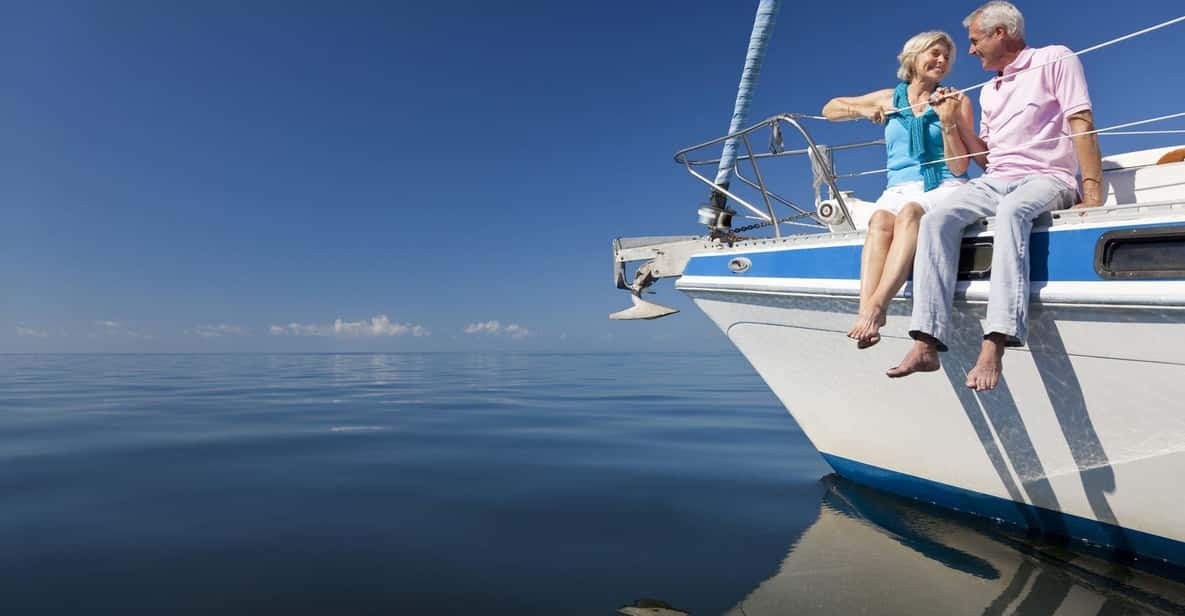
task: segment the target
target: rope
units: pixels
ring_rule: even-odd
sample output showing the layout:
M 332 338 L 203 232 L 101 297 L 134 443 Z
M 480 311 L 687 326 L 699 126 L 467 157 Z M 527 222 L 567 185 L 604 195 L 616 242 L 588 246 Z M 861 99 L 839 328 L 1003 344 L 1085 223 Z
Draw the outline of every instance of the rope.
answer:
M 1057 141 L 1064 139 L 1095 134 L 1102 134 L 1110 131 L 1162 121 L 1176 118 L 1185 117 L 1185 112 L 1181 112 L 1148 119 L 1124 123 L 1108 127 L 1064 135 L 1051 138 L 1034 140 L 1026 143 L 995 150 L 996 153 L 1011 152 L 1019 151 L 1033 145 Z M 922 166 L 944 163 L 955 160 L 965 159 L 988 154 L 994 150 L 983 151 L 945 158 L 941 160 L 927 162 Z M 888 173 L 889 167 L 875 170 L 848 174 L 836 175 L 837 178 L 849 178 Z
M 1127 135 L 1152 135 L 1175 134 L 1185 134 L 1185 129 L 1177 129 L 1173 130 L 1138 131 L 1126 131 L 1108 132 L 1102 136 Z
M 943 98 L 948 98 L 956 94 L 962 94 L 982 88 L 993 83 L 999 78 L 1012 78 L 1056 63 L 1068 58 L 1083 55 L 1118 43 L 1180 22 L 1185 21 L 1185 15 L 1178 17 L 1135 32 L 1130 33 L 1060 57 L 1041 64 L 1035 65 L 1001 77 L 994 77 L 983 82 L 957 91 Z M 886 111 L 886 115 L 898 113 L 906 108 L 897 108 L 890 111 Z M 909 108 L 928 105 L 929 101 L 910 105 Z
M 1110 46 L 1126 40 L 1152 32 L 1180 22 L 1185 21 L 1185 15 L 1127 34 L 1063 56 L 1041 64 L 1035 65 L 1005 76 L 1004 77 L 1012 78 L 1022 74 L 1048 66 L 1070 57 L 1078 56 Z M 948 98 L 957 94 L 964 94 L 984 87 L 991 84 L 1001 77 L 994 77 L 985 81 L 951 93 L 943 98 Z M 886 110 L 886 115 L 892 115 L 904 110 L 927 105 L 931 101 L 925 101 L 905 107 Z M 804 114 L 788 114 L 798 118 L 817 120 L 829 120 L 823 116 Z

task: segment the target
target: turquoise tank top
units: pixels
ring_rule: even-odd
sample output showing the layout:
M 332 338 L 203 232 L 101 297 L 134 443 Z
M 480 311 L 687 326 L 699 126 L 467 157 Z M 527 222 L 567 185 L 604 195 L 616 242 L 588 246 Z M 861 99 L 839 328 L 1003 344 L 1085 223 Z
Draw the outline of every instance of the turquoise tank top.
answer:
M 887 151 L 888 187 L 908 182 L 922 181 L 926 191 L 932 190 L 948 179 L 959 178 L 965 179 L 967 175 L 954 176 L 945 163 L 922 166 L 927 162 L 945 158 L 941 128 L 936 112 L 930 107 L 918 117 L 911 110 L 905 81 L 896 86 L 893 96 L 893 106 L 901 110 L 890 118 L 885 127 L 885 139 Z

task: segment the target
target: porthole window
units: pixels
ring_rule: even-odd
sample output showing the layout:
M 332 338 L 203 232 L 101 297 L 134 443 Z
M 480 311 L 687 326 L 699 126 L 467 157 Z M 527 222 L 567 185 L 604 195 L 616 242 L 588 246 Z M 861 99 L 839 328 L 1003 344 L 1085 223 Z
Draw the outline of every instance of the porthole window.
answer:
M 993 246 L 991 237 L 983 237 L 981 238 L 964 238 L 961 245 L 958 269 L 958 280 L 978 280 L 990 278 Z
M 1115 279 L 1150 279 L 1185 278 L 1185 226 L 1142 228 L 1111 231 L 1101 236 L 1096 247 L 1095 270 L 1101 277 Z

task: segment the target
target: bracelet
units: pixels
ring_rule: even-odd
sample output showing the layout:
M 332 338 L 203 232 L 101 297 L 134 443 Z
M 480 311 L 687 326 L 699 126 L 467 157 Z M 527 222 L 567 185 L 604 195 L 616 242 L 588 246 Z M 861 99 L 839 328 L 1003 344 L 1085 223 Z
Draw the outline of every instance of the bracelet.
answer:
M 945 134 L 948 134 L 953 131 L 957 130 L 958 127 L 957 124 L 948 126 L 944 124 L 940 124 L 941 131 Z
M 1096 183 L 1101 184 L 1101 180 L 1099 178 L 1089 177 L 1083 177 L 1081 180 L 1083 184 L 1087 181 L 1092 181 Z

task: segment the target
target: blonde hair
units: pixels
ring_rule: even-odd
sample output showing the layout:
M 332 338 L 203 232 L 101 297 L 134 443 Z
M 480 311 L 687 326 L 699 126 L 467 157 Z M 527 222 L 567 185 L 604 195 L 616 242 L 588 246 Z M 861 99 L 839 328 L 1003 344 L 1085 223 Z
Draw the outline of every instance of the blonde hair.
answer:
M 955 58 L 955 44 L 950 35 L 942 31 L 926 31 L 918 34 L 910 38 L 904 45 L 898 56 L 899 64 L 897 76 L 901 81 L 910 82 L 914 76 L 914 65 L 918 55 L 938 43 L 944 44 L 948 49 L 947 68 L 948 72 L 953 66 Z

